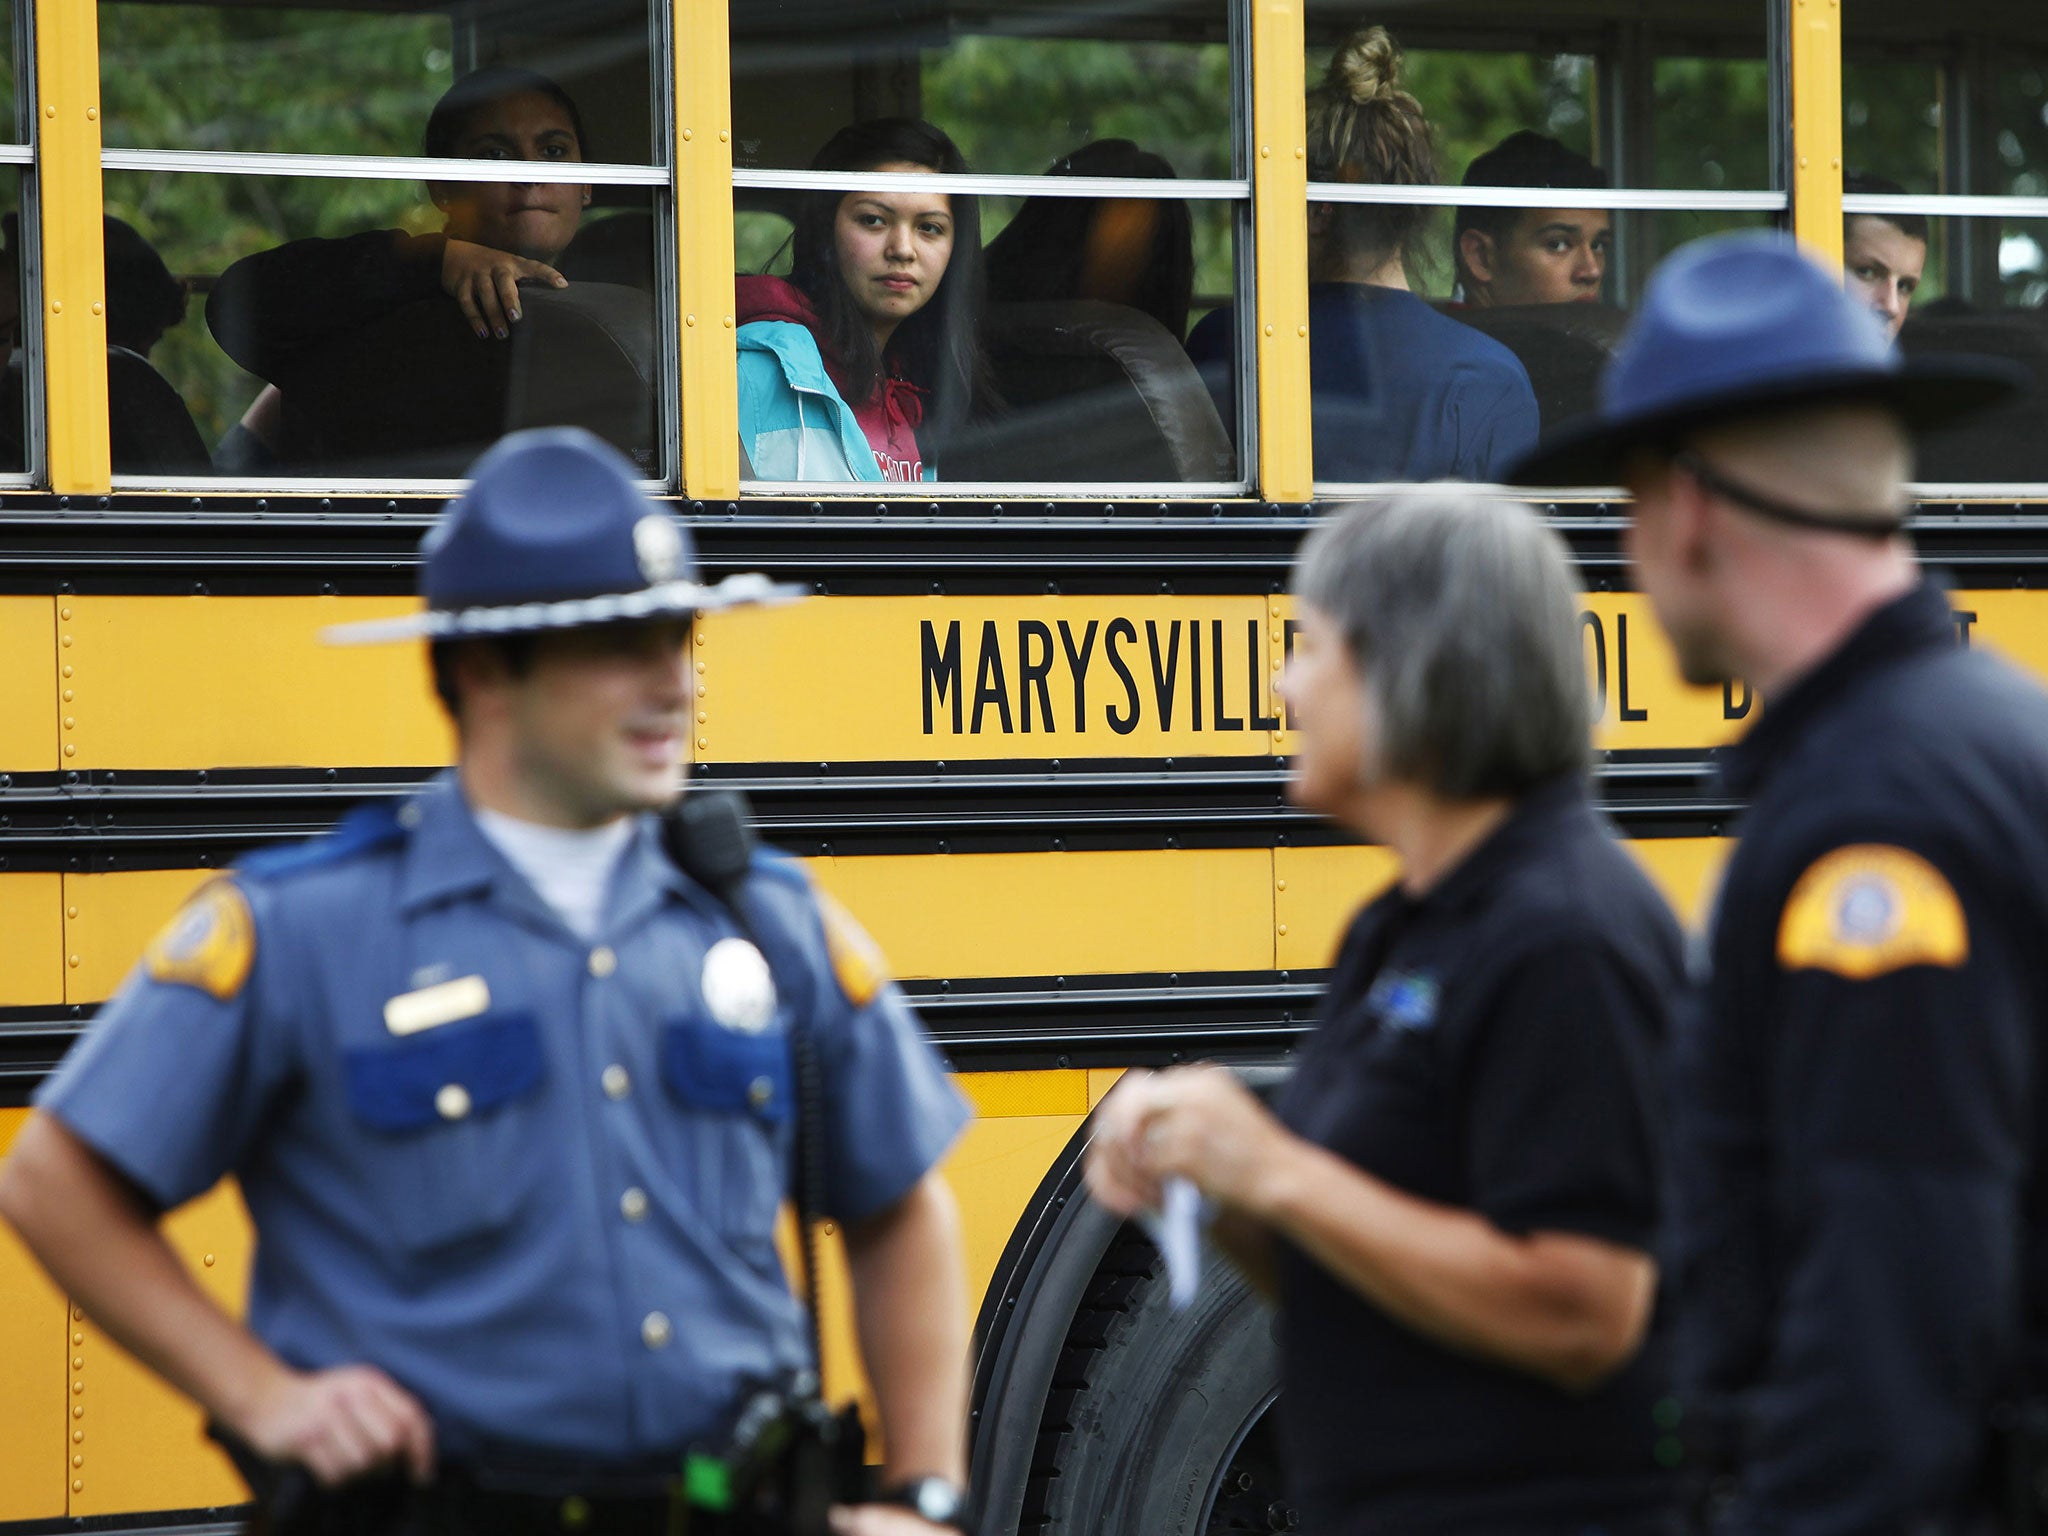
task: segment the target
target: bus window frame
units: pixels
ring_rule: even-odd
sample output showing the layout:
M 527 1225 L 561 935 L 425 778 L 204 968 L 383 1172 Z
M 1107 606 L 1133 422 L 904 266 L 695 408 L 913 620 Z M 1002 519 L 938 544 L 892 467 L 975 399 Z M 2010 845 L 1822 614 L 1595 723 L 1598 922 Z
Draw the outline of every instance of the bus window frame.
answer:
M 1254 59 L 1252 9 L 1259 0 L 1227 0 L 1225 42 L 1229 63 L 1232 177 L 1207 179 L 1067 177 L 1004 173 L 981 174 L 821 172 L 787 168 L 733 167 L 733 190 L 842 190 L 920 191 L 935 187 L 986 196 L 1116 198 L 1227 202 L 1233 205 L 1231 301 L 1238 326 L 1239 373 L 1233 389 L 1236 413 L 1233 436 L 1238 476 L 1224 481 L 979 481 L 847 482 L 739 480 L 741 495 L 780 502 L 854 496 L 899 500 L 1012 501 L 1256 501 L 1261 494 L 1258 425 L 1261 384 L 1257 365 L 1255 308 L 1259 254 L 1255 228 L 1256 203 L 1254 98 L 1258 60 Z
M 223 151 L 101 146 L 99 173 L 167 172 L 184 175 L 226 175 L 403 182 L 505 182 L 506 161 L 425 157 Z M 675 6 L 667 0 L 646 0 L 652 152 L 646 162 L 577 162 L 577 180 L 591 185 L 643 188 L 655 197 L 655 273 L 673 273 L 678 201 L 674 149 L 676 103 L 672 70 Z M 446 495 L 461 491 L 468 481 L 404 476 L 176 475 L 111 473 L 110 486 L 116 493 L 161 491 L 280 495 L 424 493 Z M 682 490 L 680 394 L 675 361 L 680 352 L 680 301 L 674 283 L 658 280 L 652 291 L 656 355 L 661 363 L 655 383 L 655 443 L 661 475 L 638 483 L 651 492 L 674 495 Z M 455 16 L 455 48 L 466 69 L 475 67 L 475 35 L 463 18 Z M 41 381 L 41 325 L 24 328 L 24 345 L 35 331 L 35 348 L 25 365 L 38 368 L 32 379 Z M 31 456 L 27 484 L 47 484 L 47 464 Z M 0 165 L 8 162 L 11 146 L 0 146 Z M 29 435 L 40 449 L 41 433 L 32 425 Z M 16 0 L 18 14 L 33 7 L 25 0 Z M 29 151 L 32 164 L 40 165 L 37 146 Z M 15 477 L 0 475 L 0 487 L 10 486 Z M 29 413 L 39 426 L 40 408 Z M 40 404 L 46 392 L 32 388 Z
M 733 190 L 922 192 L 931 190 L 1023 199 L 1036 196 L 1228 203 L 1234 207 L 1232 297 L 1238 314 L 1246 314 L 1256 287 L 1250 280 L 1257 261 L 1249 225 L 1254 185 L 1250 177 L 1204 179 L 1068 177 L 1000 173 L 840 172 L 734 167 Z M 742 477 L 741 494 L 764 499 L 820 499 L 821 495 L 931 500 L 1082 499 L 1093 501 L 1246 498 L 1255 496 L 1256 440 L 1246 447 L 1245 418 L 1256 418 L 1256 369 L 1245 370 L 1255 387 L 1236 391 L 1239 420 L 1237 479 L 1210 482 L 1058 481 L 775 481 Z M 1243 154 L 1242 135 L 1233 134 L 1233 156 Z

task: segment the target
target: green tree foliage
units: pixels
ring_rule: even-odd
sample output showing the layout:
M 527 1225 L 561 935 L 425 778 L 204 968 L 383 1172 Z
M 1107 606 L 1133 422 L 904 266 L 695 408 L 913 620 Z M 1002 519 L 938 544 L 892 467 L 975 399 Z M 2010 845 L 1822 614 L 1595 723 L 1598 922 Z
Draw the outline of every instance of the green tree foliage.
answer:
M 417 155 L 427 113 L 453 79 L 449 22 L 444 16 L 116 3 L 99 6 L 106 141 L 108 146 L 303 153 Z M 296 238 L 339 235 L 376 227 L 436 228 L 438 223 L 417 182 L 113 172 L 104 177 L 107 212 L 130 223 L 161 252 L 172 271 L 203 284 L 238 258 Z M 261 387 L 215 346 L 195 300 L 185 322 L 167 334 L 151 359 L 180 391 L 209 443 L 218 440 Z

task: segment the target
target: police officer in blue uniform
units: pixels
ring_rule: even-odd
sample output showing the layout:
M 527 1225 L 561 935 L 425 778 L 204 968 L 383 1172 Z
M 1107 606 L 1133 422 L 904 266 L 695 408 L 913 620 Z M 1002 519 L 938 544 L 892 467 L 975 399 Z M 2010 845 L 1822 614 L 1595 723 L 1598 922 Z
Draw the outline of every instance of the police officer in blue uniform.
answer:
M 551 429 L 505 439 L 424 543 L 423 614 L 356 628 L 355 640 L 424 635 L 458 734 L 458 767 L 406 801 L 359 810 L 320 841 L 251 857 L 191 899 L 51 1082 L 0 1175 L 0 1210 L 93 1319 L 263 1459 L 308 1470 L 332 1501 L 375 1480 L 418 1489 L 354 1528 L 665 1531 L 681 1452 L 722 1448 L 749 1391 L 814 1369 L 808 1324 L 779 1263 L 772 1230 L 791 1179 L 794 1029 L 807 1030 L 818 1065 L 822 1213 L 844 1224 L 862 1348 L 887 1442 L 887 1500 L 834 1510 L 834 1530 L 871 1536 L 944 1530 L 960 1513 L 968 1344 L 956 1212 L 935 1167 L 968 1114 L 867 938 L 787 860 L 759 853 L 724 899 L 682 872 L 658 835 L 657 815 L 676 797 L 694 699 L 686 646 L 693 614 L 784 596 L 759 576 L 699 585 L 686 528 L 636 488 L 629 464 L 585 433 Z M 156 1219 L 233 1173 L 258 1233 L 246 1328 L 211 1305 L 164 1242 Z
M 1786 239 L 1748 234 L 1688 246 L 1660 271 L 1607 373 L 1596 418 L 1564 432 L 1519 472 L 1525 483 L 1628 484 L 1635 497 L 1629 556 L 1691 682 L 1746 679 L 1764 701 L 1760 720 L 1727 758 L 1728 787 L 1751 802 L 1718 899 L 1700 1015 L 1678 1038 L 1676 1294 L 1688 1448 L 1726 1471 L 1712 1516 L 1723 1530 L 1807 1536 L 2000 1529 L 1999 1463 L 2027 1448 L 1997 1430 L 2009 1409 L 2040 1390 L 2027 1361 L 2048 1334 L 2041 1095 L 2048 986 L 2048 694 L 2000 660 L 1960 645 L 1949 601 L 1919 575 L 1905 530 L 1912 433 L 2009 393 L 2007 377 L 1959 362 L 1917 369 L 1901 362 L 1878 322 Z

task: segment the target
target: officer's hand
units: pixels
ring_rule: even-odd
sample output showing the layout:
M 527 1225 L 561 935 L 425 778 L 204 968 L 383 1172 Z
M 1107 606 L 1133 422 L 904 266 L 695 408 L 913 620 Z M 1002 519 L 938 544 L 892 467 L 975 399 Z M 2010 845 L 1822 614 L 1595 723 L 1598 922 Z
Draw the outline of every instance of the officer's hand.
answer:
M 1143 1096 L 1140 1128 L 1133 1136 L 1133 1159 L 1142 1177 L 1158 1182 L 1174 1176 L 1186 1178 L 1219 1205 L 1263 1216 L 1268 1182 L 1296 1139 L 1236 1075 L 1219 1066 L 1178 1067 L 1152 1077 Z
M 855 1506 L 834 1506 L 829 1513 L 830 1527 L 835 1536 L 959 1536 L 956 1527 L 935 1525 L 908 1509 L 891 1505 L 866 1504 Z
M 523 281 L 539 282 L 558 288 L 567 287 L 567 279 L 550 265 L 452 237 L 445 240 L 441 271 L 441 286 L 458 304 L 478 337 L 508 338 L 510 324 L 522 317 L 517 285 Z
M 1160 1185 L 1143 1161 L 1141 1140 L 1151 1095 L 1160 1075 L 1135 1069 L 1126 1073 L 1096 1109 L 1084 1165 L 1087 1188 L 1096 1200 L 1120 1217 L 1160 1204 Z
M 396 1463 L 418 1483 L 433 1476 L 435 1452 L 433 1422 L 420 1402 L 374 1367 L 354 1365 L 312 1373 L 286 1372 L 253 1408 L 250 1424 L 239 1431 L 257 1453 L 273 1461 L 305 1465 L 322 1485 L 333 1486 Z

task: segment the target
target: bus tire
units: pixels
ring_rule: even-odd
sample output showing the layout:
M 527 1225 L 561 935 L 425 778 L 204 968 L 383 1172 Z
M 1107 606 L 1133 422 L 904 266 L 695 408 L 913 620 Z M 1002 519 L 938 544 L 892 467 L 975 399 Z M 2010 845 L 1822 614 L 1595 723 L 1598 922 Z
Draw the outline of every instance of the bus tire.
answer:
M 1169 1306 L 1164 1266 L 1151 1242 L 1134 1228 L 1125 1228 L 1106 1255 L 1072 1328 L 1045 1411 L 1020 1531 L 1035 1536 L 1105 1536 L 1109 1533 L 1180 1536 L 1288 1530 L 1295 1519 L 1279 1488 L 1265 1413 L 1278 1393 L 1275 1315 L 1226 1260 L 1210 1255 L 1196 1300 L 1178 1315 Z

